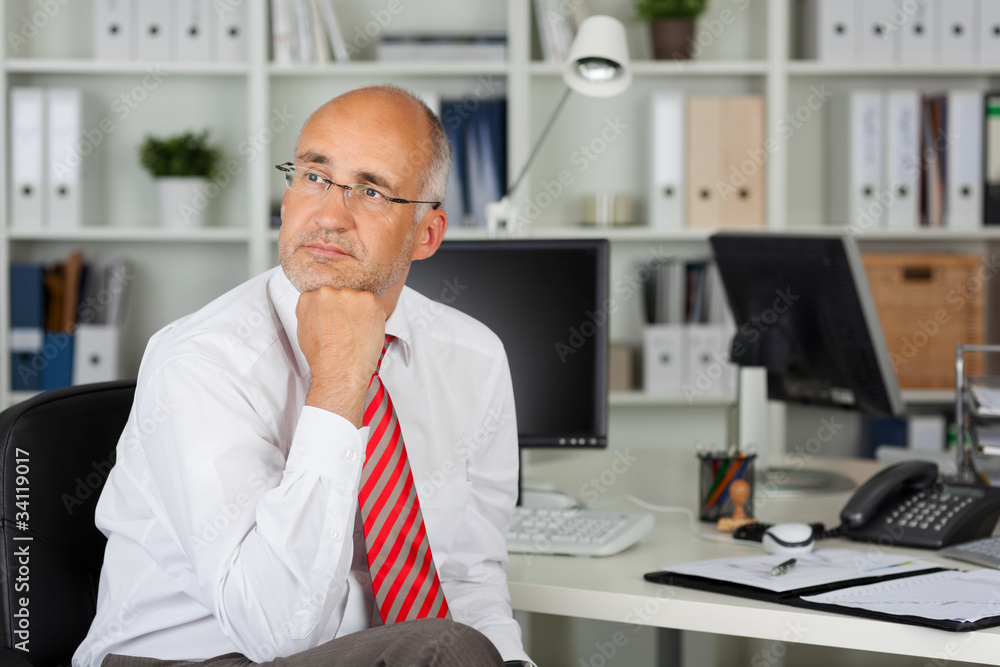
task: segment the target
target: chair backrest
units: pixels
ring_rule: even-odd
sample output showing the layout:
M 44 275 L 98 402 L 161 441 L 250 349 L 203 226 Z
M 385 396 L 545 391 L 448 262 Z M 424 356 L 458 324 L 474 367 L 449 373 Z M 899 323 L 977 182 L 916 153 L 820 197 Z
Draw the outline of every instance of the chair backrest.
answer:
M 2 646 L 37 667 L 68 665 L 75 649 L 84 638 L 95 615 L 98 584 L 106 540 L 94 523 L 95 505 L 115 459 L 115 449 L 132 406 L 135 381 L 119 381 L 70 387 L 44 393 L 0 413 L 0 501 L 3 510 L 0 525 L 0 600 Z

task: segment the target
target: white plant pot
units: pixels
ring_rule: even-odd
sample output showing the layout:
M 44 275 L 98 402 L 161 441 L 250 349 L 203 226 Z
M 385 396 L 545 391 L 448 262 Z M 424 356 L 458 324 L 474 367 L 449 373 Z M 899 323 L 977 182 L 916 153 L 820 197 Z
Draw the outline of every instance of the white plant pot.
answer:
M 205 209 L 208 203 L 204 193 L 204 189 L 207 179 L 203 177 L 159 177 L 154 180 L 157 194 L 160 225 L 164 227 L 179 228 L 200 227 L 204 225 L 205 219 Z

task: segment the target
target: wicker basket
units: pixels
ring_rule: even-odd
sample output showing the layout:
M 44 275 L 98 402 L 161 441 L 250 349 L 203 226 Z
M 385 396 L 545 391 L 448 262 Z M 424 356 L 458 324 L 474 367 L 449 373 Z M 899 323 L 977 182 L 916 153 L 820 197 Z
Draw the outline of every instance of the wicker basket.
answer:
M 893 365 L 901 388 L 921 388 L 934 389 L 953 388 L 955 381 L 954 358 L 956 344 L 982 344 L 984 340 L 984 295 L 986 286 L 980 274 L 983 259 L 977 255 L 937 254 L 865 254 L 863 261 Z M 967 362 L 967 375 L 982 374 L 982 355 L 972 355 Z

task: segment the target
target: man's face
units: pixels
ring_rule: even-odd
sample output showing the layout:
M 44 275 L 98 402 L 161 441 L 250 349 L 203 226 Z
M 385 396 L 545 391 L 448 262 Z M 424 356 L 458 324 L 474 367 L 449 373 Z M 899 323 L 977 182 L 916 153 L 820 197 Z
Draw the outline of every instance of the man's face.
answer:
M 372 213 L 355 204 L 347 208 L 343 189 L 332 185 L 323 196 L 310 196 L 286 189 L 282 205 L 282 223 L 279 235 L 279 261 L 288 278 L 299 291 L 312 291 L 324 285 L 372 292 L 378 295 L 405 279 L 424 222 L 414 220 L 417 205 L 392 203 L 384 213 Z M 417 108 L 400 100 L 355 93 L 335 100 L 317 112 L 302 131 L 294 164 L 318 171 L 335 183 L 371 185 L 387 196 L 415 200 L 420 199 L 420 177 L 430 161 L 425 121 Z

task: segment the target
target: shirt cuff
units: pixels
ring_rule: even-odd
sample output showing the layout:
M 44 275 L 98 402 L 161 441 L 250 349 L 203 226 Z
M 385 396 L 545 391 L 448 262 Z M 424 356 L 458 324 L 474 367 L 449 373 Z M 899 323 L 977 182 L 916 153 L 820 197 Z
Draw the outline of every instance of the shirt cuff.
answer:
M 311 406 L 304 406 L 301 411 L 285 466 L 286 473 L 303 473 L 312 472 L 330 480 L 338 487 L 345 490 L 352 490 L 357 486 L 365 456 L 365 449 L 368 427 L 358 429 L 348 420 L 332 412 Z

